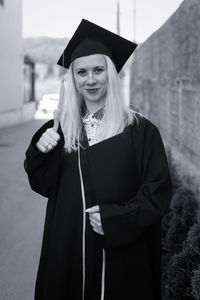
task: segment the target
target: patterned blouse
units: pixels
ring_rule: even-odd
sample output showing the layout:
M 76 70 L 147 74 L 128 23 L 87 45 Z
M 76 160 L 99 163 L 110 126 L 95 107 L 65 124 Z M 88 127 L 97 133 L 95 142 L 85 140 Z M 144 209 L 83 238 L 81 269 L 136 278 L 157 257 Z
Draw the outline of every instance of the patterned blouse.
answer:
M 85 104 L 83 116 L 82 118 L 87 136 L 89 145 L 92 145 L 99 142 L 98 137 L 98 132 L 102 122 L 102 116 L 103 118 L 105 108 L 103 107 L 96 112 L 94 113 L 89 112 L 87 109 L 86 105 Z

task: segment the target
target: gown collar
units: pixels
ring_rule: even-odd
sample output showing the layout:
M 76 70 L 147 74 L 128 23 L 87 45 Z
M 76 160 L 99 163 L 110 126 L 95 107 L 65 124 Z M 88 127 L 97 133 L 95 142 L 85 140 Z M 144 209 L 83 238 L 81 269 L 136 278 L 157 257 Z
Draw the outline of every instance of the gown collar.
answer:
M 89 112 L 85 103 L 85 101 L 83 101 L 81 107 L 81 114 L 83 121 L 89 117 L 89 116 L 97 119 L 100 120 L 102 119 L 105 111 L 105 107 L 100 108 L 99 110 L 94 113 Z

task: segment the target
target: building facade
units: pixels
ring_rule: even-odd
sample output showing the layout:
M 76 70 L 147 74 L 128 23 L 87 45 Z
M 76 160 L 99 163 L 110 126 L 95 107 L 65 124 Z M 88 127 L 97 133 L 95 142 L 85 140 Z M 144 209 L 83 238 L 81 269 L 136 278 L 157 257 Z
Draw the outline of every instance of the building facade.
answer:
M 5 0 L 0 2 L 0 26 L 1 30 L 0 37 L 0 63 L 1 61 L 0 75 L 0 128 L 9 126 L 32 119 L 35 111 L 35 102 L 24 103 L 24 97 L 23 93 L 24 89 L 23 84 L 24 84 L 23 75 L 23 50 L 22 27 L 22 0 Z

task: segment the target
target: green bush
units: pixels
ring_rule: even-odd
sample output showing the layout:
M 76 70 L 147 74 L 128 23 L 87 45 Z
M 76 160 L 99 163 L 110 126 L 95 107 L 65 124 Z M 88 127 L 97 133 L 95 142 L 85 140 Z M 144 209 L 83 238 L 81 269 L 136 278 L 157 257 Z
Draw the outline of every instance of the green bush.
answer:
M 194 297 L 194 293 L 191 281 L 194 271 L 200 263 L 200 223 L 196 223 L 191 226 L 186 238 L 182 246 L 184 246 L 180 252 L 176 253 L 171 257 L 170 262 L 167 269 L 168 281 L 168 288 L 166 291 L 165 299 L 171 299 L 169 300 L 178 299 L 199 299 Z
M 188 299 L 195 300 L 200 299 L 200 287 L 199 289 L 200 281 L 197 286 L 198 277 L 200 272 L 197 268 L 198 264 L 200 267 L 200 226 L 198 222 L 198 202 L 196 194 L 190 189 L 186 183 L 182 181 L 178 175 L 170 153 L 168 150 L 167 154 L 173 185 L 173 197 L 169 208 L 162 221 L 162 300 L 179 300 Z
M 193 275 L 191 281 L 192 289 L 192 293 L 194 297 L 194 299 L 199 300 L 200 300 L 200 264 L 199 264 L 197 269 L 194 272 L 193 270 Z

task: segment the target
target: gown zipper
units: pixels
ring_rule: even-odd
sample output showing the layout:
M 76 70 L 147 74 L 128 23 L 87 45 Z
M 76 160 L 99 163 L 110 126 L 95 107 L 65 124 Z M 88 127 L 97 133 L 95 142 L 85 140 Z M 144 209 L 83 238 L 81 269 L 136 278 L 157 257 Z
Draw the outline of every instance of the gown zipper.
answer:
M 82 275 L 83 279 L 82 286 L 82 300 L 84 300 L 85 288 L 85 240 L 86 222 L 86 211 L 85 213 L 86 208 L 85 193 L 83 181 L 81 166 L 80 159 L 80 145 L 78 141 L 78 163 L 79 171 L 81 186 L 82 201 L 83 211 L 83 221 L 82 240 Z M 105 251 L 103 248 L 102 259 L 102 269 L 101 288 L 101 300 L 104 300 L 105 284 Z

